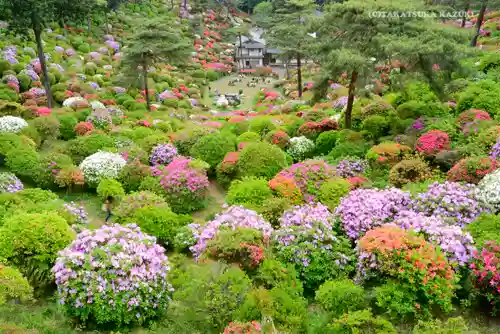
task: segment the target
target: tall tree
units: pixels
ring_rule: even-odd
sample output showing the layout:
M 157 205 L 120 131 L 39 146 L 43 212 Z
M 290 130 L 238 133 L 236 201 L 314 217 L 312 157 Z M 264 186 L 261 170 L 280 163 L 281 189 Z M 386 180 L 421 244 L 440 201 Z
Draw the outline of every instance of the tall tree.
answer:
M 274 23 L 272 29 L 265 32 L 266 44 L 270 47 L 279 49 L 281 58 L 295 59 L 297 63 L 297 88 L 299 97 L 302 97 L 302 62 L 307 54 L 308 50 L 308 46 L 313 38 L 309 35 L 310 31 L 310 26 L 315 8 L 314 2 L 310 0 L 286 0 L 282 8 L 276 10 Z
M 328 6 L 324 16 L 315 22 L 319 38 L 314 50 L 319 56 L 319 61 L 325 70 L 325 75 L 332 79 L 336 78 L 346 71 L 349 84 L 348 106 L 345 115 L 345 127 L 349 128 L 351 124 L 352 103 L 356 93 L 356 87 L 370 78 L 371 70 L 376 64 L 385 64 L 393 60 L 398 60 L 405 64 L 405 68 L 410 72 L 417 72 L 430 83 L 437 93 L 442 90 L 443 82 L 451 78 L 451 72 L 460 66 L 460 61 L 466 39 L 466 32 L 454 30 L 439 24 L 435 19 L 408 16 L 404 17 L 391 16 L 377 17 L 371 14 L 378 12 L 404 12 L 422 10 L 421 6 L 416 8 L 414 0 L 400 0 L 396 2 L 389 0 L 349 0 L 342 4 L 335 4 Z M 440 70 L 438 75 L 435 66 L 439 66 Z
M 57 20 L 63 12 L 64 18 L 76 21 L 81 21 L 82 17 L 81 13 L 86 11 L 87 6 L 92 5 L 96 0 L 83 0 L 79 1 L 63 0 L 0 0 L 0 19 L 9 23 L 9 29 L 29 37 L 30 31 L 33 31 L 37 47 L 37 52 L 43 75 L 43 81 L 46 92 L 48 106 L 51 108 L 53 104 L 45 55 L 43 47 L 42 36 L 42 31 L 45 24 Z
M 253 11 L 253 21 L 254 21 L 256 25 L 265 29 L 268 29 L 272 27 L 272 17 L 274 12 L 272 3 L 267 1 L 260 3 L 256 5 Z
M 173 65 L 185 63 L 189 59 L 193 43 L 188 36 L 186 26 L 180 25 L 172 16 L 164 16 L 157 19 L 151 19 L 138 24 L 136 31 L 129 39 L 126 44 L 125 54 L 122 63 L 123 73 L 125 80 L 130 82 L 138 78 L 142 79 L 148 110 L 151 111 L 151 102 L 149 94 L 148 79 L 148 67 L 156 63 L 168 63 Z M 142 69 L 138 75 L 137 71 L 140 67 Z

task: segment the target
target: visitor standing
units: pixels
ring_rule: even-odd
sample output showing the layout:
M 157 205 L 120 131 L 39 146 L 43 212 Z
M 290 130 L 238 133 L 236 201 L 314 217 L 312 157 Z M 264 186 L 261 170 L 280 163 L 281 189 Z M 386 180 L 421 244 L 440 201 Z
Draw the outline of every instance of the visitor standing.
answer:
M 114 200 L 112 196 L 107 196 L 104 202 L 103 207 L 103 211 L 107 213 L 107 218 L 106 216 L 105 222 L 108 222 L 112 215 L 113 204 Z

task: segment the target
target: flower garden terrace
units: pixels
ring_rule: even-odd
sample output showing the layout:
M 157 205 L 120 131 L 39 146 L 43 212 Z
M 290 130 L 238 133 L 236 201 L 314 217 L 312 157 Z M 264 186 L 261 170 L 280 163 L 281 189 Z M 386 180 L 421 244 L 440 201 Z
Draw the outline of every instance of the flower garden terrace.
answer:
M 93 10 L 90 30 L 69 14 L 65 29 L 55 23 L 44 26 L 41 33 L 47 71 L 40 60 L 35 39 L 25 42 L 4 33 L 0 47 L 0 288 L 0 329 L 6 332 L 75 333 L 79 331 L 140 331 L 144 333 L 348 333 L 362 331 L 381 333 L 428 333 L 440 329 L 454 333 L 499 332 L 492 320 L 499 303 L 499 226 L 500 195 L 497 55 L 486 50 L 461 60 L 467 71 L 457 71 L 446 81 L 446 63 L 429 63 L 431 77 L 406 75 L 401 62 L 372 64 L 364 86 L 349 90 L 352 74 L 348 62 L 341 71 L 325 64 L 291 69 L 288 78 L 277 80 L 250 97 L 251 107 L 217 108 L 210 104 L 208 86 L 233 70 L 231 31 L 248 21 L 223 2 L 218 6 L 196 2 L 183 4 L 155 1 L 144 3 L 122 3 L 115 11 Z M 280 31 L 296 12 L 273 12 L 264 1 L 254 9 L 256 23 L 261 21 L 267 5 Z M 495 13 L 487 13 L 477 43 L 487 46 L 495 36 Z M 159 35 L 177 42 L 158 46 L 146 28 L 155 23 Z M 353 0 L 351 4 L 337 4 L 339 12 L 357 6 L 359 14 L 368 8 Z M 110 222 L 100 205 L 112 197 Z M 146 44 L 152 52 L 137 58 L 137 50 Z M 176 44 L 181 50 L 165 50 L 165 45 Z M 324 21 L 336 14 L 325 9 Z M 441 92 L 430 79 L 440 80 Z M 485 310 L 478 321 L 474 311 Z M 350 128 L 345 126 L 350 113 Z

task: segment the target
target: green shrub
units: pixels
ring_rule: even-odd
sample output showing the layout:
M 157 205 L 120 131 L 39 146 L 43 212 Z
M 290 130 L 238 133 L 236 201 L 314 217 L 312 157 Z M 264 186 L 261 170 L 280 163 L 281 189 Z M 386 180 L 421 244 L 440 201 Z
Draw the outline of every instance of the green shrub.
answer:
M 116 208 L 114 212 L 117 221 L 121 223 L 123 221 L 127 218 L 133 215 L 135 211 L 141 208 L 148 207 L 156 206 L 160 206 L 166 209 L 167 204 L 164 198 L 154 193 L 147 191 L 140 191 L 125 195 Z
M 49 139 L 56 139 L 59 135 L 60 124 L 59 119 L 54 116 L 46 116 L 44 117 L 38 117 L 33 120 L 33 123 L 36 129 L 41 136 L 42 143 L 43 142 Z
M 228 152 L 232 152 L 236 150 L 236 140 L 233 136 L 229 136 L 226 134 L 216 133 L 205 136 L 201 138 L 191 147 L 190 154 L 193 157 L 204 161 L 208 163 L 212 171 L 215 171 L 216 166 L 223 160 L 225 156 Z
M 148 136 L 137 141 L 139 146 L 146 152 L 151 152 L 152 149 L 156 146 L 160 144 L 163 144 L 171 142 L 167 134 L 161 133 L 156 133 Z
M 149 166 L 141 163 L 140 161 L 135 160 L 132 162 L 127 164 L 121 171 L 118 179 L 122 184 L 124 188 L 127 192 L 132 192 L 138 190 L 142 182 L 146 177 L 151 175 L 151 170 Z
M 344 279 L 345 280 L 333 281 L 328 281 L 321 285 L 316 292 L 315 300 L 327 311 L 331 313 L 336 318 L 341 316 L 345 313 L 362 309 L 366 306 L 365 302 L 364 289 L 350 280 Z
M 471 109 L 477 109 L 486 111 L 490 113 L 490 115 L 496 115 L 500 109 L 500 101 L 496 98 L 499 94 L 499 90 L 498 86 L 494 81 L 484 80 L 471 85 L 461 94 L 459 100 L 458 98 L 456 109 L 458 113 Z
M 173 141 L 174 144 L 178 150 L 179 155 L 183 155 L 188 156 L 193 145 L 199 141 L 203 137 L 211 133 L 211 130 L 207 128 L 196 127 L 194 128 L 187 128 L 182 130 L 175 133 Z
M 426 103 L 438 101 L 438 97 L 432 92 L 430 85 L 424 82 L 420 81 L 413 81 L 405 85 L 405 89 L 403 95 L 406 101 L 412 100 L 421 101 Z
M 22 117 L 23 115 L 24 110 L 22 106 L 22 105 L 19 104 L 14 102 L 8 102 L 0 101 L 0 117 L 9 115 L 11 116 Z
M 237 315 L 238 320 L 247 321 L 254 319 L 258 319 L 263 314 L 273 319 L 273 324 L 279 332 L 289 333 L 296 332 L 303 332 L 307 315 L 307 301 L 300 295 L 290 293 L 288 290 L 280 287 L 276 287 L 269 290 L 263 288 L 259 288 L 252 291 L 247 295 L 245 300 Z
M 333 321 L 333 324 L 329 328 L 335 333 L 350 334 L 359 333 L 382 334 L 396 334 L 397 332 L 393 325 L 387 320 L 378 316 L 374 316 L 370 310 L 362 310 L 358 311 L 350 312 L 343 317 L 340 318 Z
M 59 130 L 61 139 L 65 140 L 66 141 L 72 139 L 76 137 L 76 132 L 75 134 L 74 128 L 78 122 L 78 121 L 75 116 L 74 116 L 70 114 L 59 115 L 58 118 L 60 123 L 60 127 Z
M 414 306 L 418 303 L 417 295 L 405 285 L 392 281 L 388 281 L 382 285 L 375 288 L 376 305 L 388 315 L 391 319 L 398 320 L 412 320 L 416 313 L 421 311 Z
M 341 178 L 335 178 L 323 183 L 320 187 L 318 197 L 319 201 L 325 205 L 333 212 L 340 202 L 341 198 L 348 194 L 351 188 L 351 184 L 347 181 Z
M 412 334 L 479 334 L 478 331 L 469 330 L 466 321 L 461 317 L 456 317 L 452 318 L 448 318 L 445 323 L 438 319 L 428 321 L 424 321 L 420 320 L 413 330 Z
M 237 143 L 248 142 L 257 142 L 261 141 L 261 137 L 258 133 L 249 131 L 242 133 L 237 139 Z
M 19 268 L 22 273 L 26 276 L 34 288 L 43 288 L 52 283 L 53 279 L 51 271 L 56 259 L 58 251 L 64 249 L 76 236 L 64 219 L 57 214 L 48 212 L 49 213 L 22 213 L 6 218 L 0 230 L 0 256 Z
M 5 155 L 6 165 L 11 171 L 19 177 L 26 179 L 33 180 L 36 176 L 40 167 L 40 159 L 39 155 L 35 150 L 31 149 L 24 149 L 20 150 L 12 150 Z
M 236 180 L 232 182 L 227 193 L 226 202 L 231 205 L 235 205 L 251 204 L 261 206 L 265 200 L 272 196 L 272 191 L 269 187 L 267 182 L 265 178 L 249 177 L 245 177 L 241 180 Z
M 68 149 L 74 161 L 78 164 L 82 162 L 85 158 L 105 148 L 114 147 L 114 140 L 110 137 L 106 135 L 100 134 L 92 134 L 88 136 L 81 136 L 74 139 L 68 142 Z
M 134 211 L 135 212 L 124 221 L 128 223 L 136 224 L 140 227 L 142 231 L 156 237 L 161 244 L 172 247 L 174 239 L 180 228 L 192 222 L 192 216 L 173 213 L 167 205 L 163 206 L 159 205 L 157 206 L 148 206 L 142 207 Z
M 125 196 L 125 192 L 121 183 L 120 182 L 113 179 L 104 179 L 99 182 L 99 184 L 97 188 L 97 193 L 100 197 L 103 200 L 109 197 L 109 196 L 115 199 L 119 199 Z
M 483 247 L 487 241 L 495 241 L 500 240 L 500 217 L 496 215 L 490 214 L 483 214 L 465 227 L 465 230 L 470 233 L 474 240 L 475 245 L 479 248 Z
M 241 269 L 214 262 L 209 262 L 205 264 L 188 264 L 184 267 L 174 270 L 170 274 L 171 282 L 175 290 L 169 310 L 170 315 L 178 321 L 189 323 L 200 333 L 211 333 L 216 334 L 221 333 L 225 326 L 234 319 L 235 311 L 239 309 L 245 297 L 252 287 L 251 281 Z
M 4 305 L 7 301 L 22 301 L 20 302 L 30 301 L 33 297 L 33 288 L 29 284 L 29 283 L 17 269 L 10 267 L 0 263 L 0 305 Z
M 50 153 L 40 157 L 40 167 L 38 171 L 34 176 L 34 181 L 36 185 L 42 188 L 50 188 L 55 186 L 55 181 L 54 170 L 58 171 L 65 167 L 73 166 L 73 162 L 70 156 L 64 154 L 58 153 Z
M 261 116 L 253 118 L 249 122 L 249 131 L 257 133 L 262 137 L 263 137 L 269 132 L 276 129 L 276 126 L 273 121 L 272 118 L 265 116 Z
M 276 146 L 265 142 L 258 142 L 256 143 L 249 143 L 240 153 L 237 165 L 238 172 L 242 176 L 249 176 L 262 177 L 266 179 L 270 179 L 276 175 L 280 171 L 288 165 L 285 154 L 283 151 Z
M 389 121 L 386 117 L 375 115 L 367 118 L 362 122 L 362 130 L 363 130 L 370 134 L 371 139 L 378 139 L 388 134 L 389 126 Z
M 315 142 L 316 148 L 316 153 L 320 155 L 326 155 L 335 147 L 337 139 L 338 139 L 338 131 L 332 130 L 330 131 L 322 132 L 317 138 Z
M 273 259 L 265 259 L 260 265 L 256 274 L 253 279 L 257 285 L 265 287 L 266 289 L 281 288 L 288 291 L 292 294 L 303 295 L 303 287 L 297 272 L 292 265 L 287 265 Z
M 415 158 L 401 161 L 392 167 L 389 174 L 389 182 L 395 186 L 400 188 L 409 183 L 416 183 L 424 181 L 432 177 L 432 174 L 430 169 L 426 162 L 419 158 Z
M 206 76 L 207 80 L 211 81 L 215 81 L 219 79 L 220 77 L 219 73 L 213 70 L 209 70 L 206 72 Z
M 282 216 L 285 211 L 290 208 L 291 205 L 289 200 L 285 198 L 275 197 L 271 197 L 264 200 L 264 201 L 260 210 L 259 210 L 262 215 L 267 221 L 271 223 L 272 226 L 276 228 L 279 227 L 279 220 Z
M 32 140 L 24 136 L 20 136 L 12 133 L 0 133 L 0 165 L 4 163 L 3 160 L 8 153 L 13 150 L 21 151 L 30 150 L 34 150 L 35 144 Z
M 347 156 L 351 156 L 356 157 L 363 158 L 371 147 L 372 147 L 372 143 L 366 142 L 345 142 L 343 143 L 339 143 L 332 149 L 328 155 L 330 159 L 334 160 L 340 158 Z

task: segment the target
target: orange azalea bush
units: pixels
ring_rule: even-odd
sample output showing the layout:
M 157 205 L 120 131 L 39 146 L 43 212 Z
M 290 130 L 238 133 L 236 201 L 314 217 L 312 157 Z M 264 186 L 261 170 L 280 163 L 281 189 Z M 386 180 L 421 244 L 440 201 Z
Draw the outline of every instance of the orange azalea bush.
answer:
M 368 231 L 364 237 L 359 240 L 358 250 L 360 255 L 358 268 L 357 279 L 361 281 L 374 277 L 378 279 L 393 279 L 403 290 L 411 292 L 413 296 L 406 296 L 407 300 L 414 301 L 413 310 L 408 313 L 418 314 L 429 314 L 433 309 L 448 312 L 452 311 L 452 301 L 458 277 L 440 249 L 429 243 L 425 239 L 410 232 L 405 231 L 394 225 L 387 224 L 378 228 Z
M 269 181 L 269 186 L 273 191 L 277 192 L 280 196 L 289 200 L 293 204 L 301 204 L 303 197 L 300 188 L 298 187 L 293 179 L 283 176 L 277 176 Z

